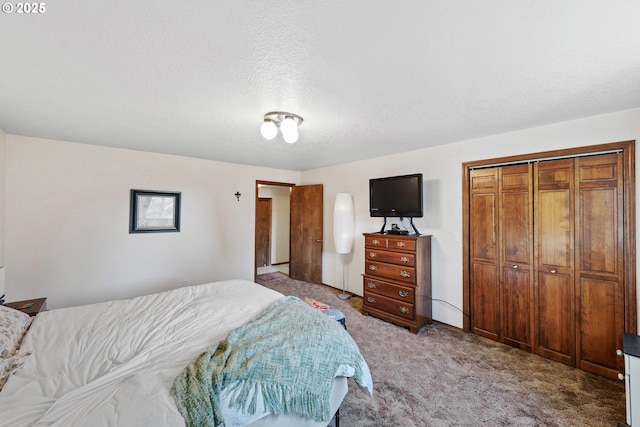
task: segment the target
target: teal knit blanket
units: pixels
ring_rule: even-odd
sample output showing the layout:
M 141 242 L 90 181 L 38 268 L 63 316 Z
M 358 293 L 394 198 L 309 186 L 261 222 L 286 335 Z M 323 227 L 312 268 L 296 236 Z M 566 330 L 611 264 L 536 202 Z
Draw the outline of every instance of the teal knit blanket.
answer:
M 329 421 L 330 412 L 329 396 L 338 367 L 342 364 L 355 368 L 355 379 L 360 384 L 364 384 L 364 370 L 365 362 L 356 344 L 346 330 L 337 322 L 295 297 L 285 297 L 272 304 L 253 320 L 231 332 L 227 338 L 200 355 L 183 370 L 175 380 L 171 392 L 188 427 L 203 426 L 225 426 L 225 420 L 221 417 L 220 396 L 223 389 L 232 394 L 230 406 L 248 414 L 255 414 L 258 393 L 262 395 L 266 411 L 276 414 L 298 414 L 319 421 Z

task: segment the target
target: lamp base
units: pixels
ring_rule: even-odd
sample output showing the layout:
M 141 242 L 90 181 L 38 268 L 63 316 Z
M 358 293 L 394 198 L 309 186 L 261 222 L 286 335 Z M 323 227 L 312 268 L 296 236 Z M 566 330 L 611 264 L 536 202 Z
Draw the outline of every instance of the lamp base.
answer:
M 342 293 L 336 296 L 338 297 L 338 298 L 342 300 L 346 300 L 350 298 L 351 296 L 343 292 L 344 293 Z

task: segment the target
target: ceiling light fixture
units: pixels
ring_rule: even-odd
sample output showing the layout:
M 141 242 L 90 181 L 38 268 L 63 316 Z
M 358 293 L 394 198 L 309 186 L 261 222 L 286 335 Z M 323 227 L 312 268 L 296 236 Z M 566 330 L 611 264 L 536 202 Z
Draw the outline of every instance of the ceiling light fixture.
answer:
M 263 123 L 260 129 L 262 135 L 265 139 L 272 140 L 277 134 L 277 130 L 279 127 L 284 140 L 288 143 L 295 143 L 299 137 L 298 127 L 302 124 L 303 120 L 299 115 L 286 112 L 276 112 L 278 111 L 265 114 Z

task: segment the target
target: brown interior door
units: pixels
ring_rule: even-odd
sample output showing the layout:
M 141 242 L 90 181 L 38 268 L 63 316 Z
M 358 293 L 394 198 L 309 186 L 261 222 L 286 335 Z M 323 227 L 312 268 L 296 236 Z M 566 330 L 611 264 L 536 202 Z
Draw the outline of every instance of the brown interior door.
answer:
M 256 267 L 261 267 L 271 265 L 271 240 L 272 218 L 272 198 L 258 198 L 256 206 Z
M 315 185 L 295 186 L 291 188 L 290 209 L 290 278 L 318 284 L 322 283 L 323 197 L 323 185 Z

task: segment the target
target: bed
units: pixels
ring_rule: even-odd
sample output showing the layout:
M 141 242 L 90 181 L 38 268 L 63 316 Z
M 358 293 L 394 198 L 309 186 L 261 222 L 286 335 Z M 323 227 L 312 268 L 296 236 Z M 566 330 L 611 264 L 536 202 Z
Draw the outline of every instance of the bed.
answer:
M 33 321 L 13 359 L 24 359 L 23 365 L 11 374 L 0 392 L 0 426 L 185 426 L 185 420 L 176 404 L 175 381 L 206 350 L 212 348 L 285 299 L 291 298 L 246 280 L 230 280 L 181 288 L 136 298 L 42 312 Z M 233 406 L 224 389 L 221 396 L 220 406 L 227 427 L 249 426 L 253 427 L 276 426 L 318 427 L 327 425 L 328 420 L 317 420 L 297 414 L 272 414 L 260 398 L 253 415 Z M 356 373 L 353 366 L 341 364 L 331 379 L 328 401 L 330 405 L 329 417 L 333 416 L 347 392 L 347 376 L 358 378 L 358 385 L 370 394 L 374 388 L 367 364 L 362 358 L 362 365 Z M 340 330 L 339 324 L 316 311 L 308 309 L 324 319 L 328 320 Z

